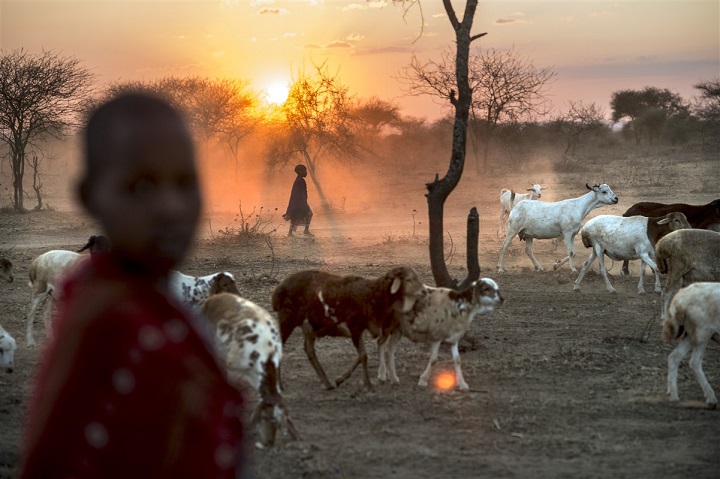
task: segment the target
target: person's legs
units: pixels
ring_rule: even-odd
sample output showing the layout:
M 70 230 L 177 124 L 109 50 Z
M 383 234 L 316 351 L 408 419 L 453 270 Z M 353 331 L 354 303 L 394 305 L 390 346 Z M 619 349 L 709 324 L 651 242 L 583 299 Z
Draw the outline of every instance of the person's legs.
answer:
M 309 228 L 313 215 L 312 211 L 310 209 L 309 212 L 305 218 L 305 227 L 304 234 L 310 236 L 314 236 L 309 230 Z

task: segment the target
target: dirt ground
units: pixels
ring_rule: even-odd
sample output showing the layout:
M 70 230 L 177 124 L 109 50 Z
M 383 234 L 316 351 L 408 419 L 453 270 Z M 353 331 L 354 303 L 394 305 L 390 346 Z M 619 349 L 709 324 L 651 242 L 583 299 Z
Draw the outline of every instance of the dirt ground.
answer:
M 294 333 L 286 345 L 283 362 L 287 405 L 301 438 L 295 442 L 283 440 L 272 450 L 253 450 L 257 478 L 689 478 L 717 477 L 720 464 L 720 410 L 706 410 L 701 390 L 684 361 L 679 372 L 680 403 L 671 405 L 665 394 L 666 359 L 673 346 L 660 341 L 659 295 L 653 293 L 652 276 L 645 276 L 647 295 L 637 295 L 637 264 L 631 278 L 620 277 L 617 262 L 610 271 L 617 294 L 608 293 L 599 274 L 590 272 L 579 292 L 572 292 L 575 275 L 566 266 L 554 272 L 551 263 L 565 254 L 562 244 L 548 240 L 535 242 L 536 255 L 547 271 L 535 272 L 520 243 L 515 240 L 506 257 L 506 274 L 494 273 L 500 244 L 495 234 L 500 183 L 493 183 L 481 208 L 480 261 L 484 276 L 496 278 L 507 301 L 500 309 L 473 322 L 461 353 L 468 392 L 442 392 L 415 385 L 429 356 L 427 345 L 401 341 L 398 357 L 399 386 L 378 385 L 376 346 L 368 341 L 373 390 L 363 389 L 359 372 L 336 390 L 325 391 L 305 356 L 299 330 Z M 360 221 L 362 214 L 350 213 L 332 218 L 316 214 L 315 239 L 284 237 L 284 226 L 273 238 L 273 251 L 261 242 L 210 241 L 204 229 L 182 271 L 198 275 L 226 269 L 235 274 L 243 295 L 269 309 L 269 292 L 285 275 L 309 267 L 373 277 L 400 263 L 415 267 L 424 281 L 432 285 L 424 220 L 413 237 L 408 215 L 396 222 Z M 44 338 L 40 317 L 35 321 L 36 348 L 25 346 L 25 316 L 29 302 L 27 267 L 34 256 L 53 248 L 77 249 L 96 230 L 92 222 L 78 213 L 53 211 L 20 215 L 0 213 L 0 246 L 15 264 L 16 282 L 0 285 L 0 322 L 17 340 L 16 371 L 0 376 L 0 477 L 11 477 L 16 470 L 27 398 Z M 355 353 L 349 340 L 329 338 L 317 342 L 318 356 L 332 378 L 352 362 Z M 453 277 L 464 278 L 464 207 L 448 211 L 445 228 L 454 232 L 456 250 L 449 268 Z M 703 364 L 710 383 L 720 389 L 720 347 L 709 347 Z M 684 192 L 676 199 L 700 204 L 718 197 L 717 191 Z M 613 187 L 622 200 L 618 206 L 592 212 L 620 214 L 638 198 Z M 449 349 L 443 346 L 436 372 L 453 369 Z M 569 197 L 584 191 L 554 184 L 553 195 Z M 588 255 L 578 240 L 578 268 Z M 215 219 L 212 224 L 223 227 L 223 219 Z

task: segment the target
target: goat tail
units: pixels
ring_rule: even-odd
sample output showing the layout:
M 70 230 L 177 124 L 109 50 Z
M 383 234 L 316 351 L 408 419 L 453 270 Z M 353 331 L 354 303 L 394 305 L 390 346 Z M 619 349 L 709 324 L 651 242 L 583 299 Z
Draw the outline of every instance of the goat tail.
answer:
M 684 310 L 676 308 L 671 305 L 668 316 L 664 321 L 662 325 L 662 329 L 661 338 L 665 341 L 672 341 L 681 338 L 684 334 L 684 324 L 685 320 L 684 315 Z
M 583 229 L 581 233 L 581 238 L 583 245 L 587 248 L 591 248 L 593 245 L 590 238 L 589 234 L 586 233 L 584 229 Z

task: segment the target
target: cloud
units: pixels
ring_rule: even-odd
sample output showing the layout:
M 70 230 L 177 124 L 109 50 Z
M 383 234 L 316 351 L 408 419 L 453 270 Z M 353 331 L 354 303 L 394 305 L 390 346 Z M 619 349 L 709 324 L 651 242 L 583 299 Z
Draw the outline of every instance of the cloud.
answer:
M 312 43 L 308 44 L 303 45 L 303 48 L 306 49 L 320 49 L 322 48 L 320 45 Z
M 274 8 L 267 7 L 260 9 L 258 12 L 259 15 L 284 15 L 289 13 L 287 9 L 281 8 Z
M 250 2 L 250 6 L 255 7 L 265 5 L 269 5 L 274 3 L 274 0 L 253 0 Z
M 358 34 L 351 34 L 346 37 L 346 40 L 350 42 L 354 42 L 359 41 L 365 38 L 364 35 Z
M 221 57 L 225 56 L 225 51 L 223 50 L 219 50 L 212 53 L 213 58 L 214 57 Z
M 324 47 L 326 48 L 350 48 L 353 46 L 349 43 L 344 41 L 337 40 L 332 42 L 331 42 Z
M 374 9 L 385 8 L 388 4 L 388 2 L 384 0 L 376 0 L 372 1 L 369 1 L 365 3 L 352 3 L 345 6 L 340 11 L 364 10 L 369 9 Z
M 496 25 L 504 25 L 517 24 L 521 24 L 528 23 L 524 20 L 512 18 L 499 18 L 492 22 Z
M 297 36 L 297 33 L 293 32 L 287 32 L 283 34 L 283 37 L 288 38 L 292 38 Z

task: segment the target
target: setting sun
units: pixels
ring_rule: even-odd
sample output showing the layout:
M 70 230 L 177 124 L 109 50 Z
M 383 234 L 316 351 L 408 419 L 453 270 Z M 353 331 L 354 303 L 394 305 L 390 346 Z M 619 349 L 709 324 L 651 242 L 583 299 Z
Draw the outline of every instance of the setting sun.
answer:
M 271 104 L 280 105 L 284 103 L 287 99 L 289 91 L 289 85 L 280 82 L 276 82 L 268 86 L 265 91 L 266 93 L 266 99 L 267 103 Z

